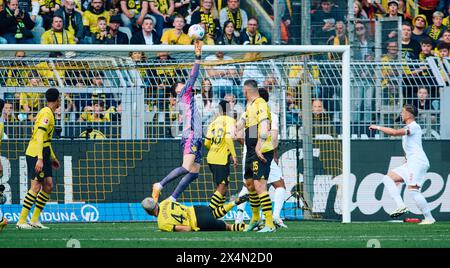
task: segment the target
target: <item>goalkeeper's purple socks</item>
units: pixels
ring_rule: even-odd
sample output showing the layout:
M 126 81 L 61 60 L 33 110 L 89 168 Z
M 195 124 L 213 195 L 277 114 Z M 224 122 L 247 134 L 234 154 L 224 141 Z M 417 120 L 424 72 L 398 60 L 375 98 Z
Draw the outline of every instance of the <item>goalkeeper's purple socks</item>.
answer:
M 185 176 L 184 176 L 177 186 L 175 190 L 172 195 L 173 199 L 177 199 L 180 194 L 186 189 L 191 182 L 197 179 L 199 174 L 197 173 L 189 173 Z
M 163 187 L 168 183 L 180 176 L 183 175 L 187 174 L 189 172 L 183 167 L 179 167 L 172 170 L 161 182 L 160 180 L 160 185 Z

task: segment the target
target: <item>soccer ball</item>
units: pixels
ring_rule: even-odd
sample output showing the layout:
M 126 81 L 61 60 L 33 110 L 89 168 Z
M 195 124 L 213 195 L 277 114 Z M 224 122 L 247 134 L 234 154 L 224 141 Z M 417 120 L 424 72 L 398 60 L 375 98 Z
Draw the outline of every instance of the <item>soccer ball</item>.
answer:
M 205 31 L 203 27 L 202 28 L 199 24 L 195 24 L 191 26 L 190 27 L 188 33 L 188 34 L 191 39 L 198 40 L 203 39 L 204 35 L 205 35 Z

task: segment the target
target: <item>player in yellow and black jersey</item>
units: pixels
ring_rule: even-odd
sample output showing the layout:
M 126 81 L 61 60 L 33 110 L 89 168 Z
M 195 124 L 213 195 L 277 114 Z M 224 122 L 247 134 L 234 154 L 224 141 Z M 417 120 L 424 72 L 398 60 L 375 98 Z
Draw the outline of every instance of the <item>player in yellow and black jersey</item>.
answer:
M 258 86 L 256 80 L 247 80 L 244 84 L 244 93 L 248 102 L 246 111 L 240 119 L 238 125 L 238 129 L 245 127 L 245 144 L 247 148 L 246 158 L 244 168 L 244 177 L 249 194 L 249 198 L 252 210 L 252 219 L 246 231 L 253 230 L 258 224 L 260 218 L 259 209 L 261 205 L 265 220 L 265 227 L 258 232 L 270 232 L 275 231 L 272 216 L 272 204 L 267 189 L 267 181 L 270 171 L 270 165 L 273 158 L 274 147 L 272 143 L 270 130 L 271 120 L 271 116 L 268 104 L 264 99 L 259 96 Z
M 23 207 L 20 216 L 19 220 L 16 226 L 19 229 L 30 229 L 34 228 L 41 229 L 49 229 L 39 222 L 39 216 L 49 198 L 53 188 L 52 167 L 58 169 L 60 164 L 55 155 L 51 145 L 52 138 L 54 130 L 55 122 L 54 112 L 60 106 L 59 91 L 55 88 L 51 88 L 46 91 L 45 95 L 47 102 L 47 106 L 39 111 L 36 118 L 33 129 L 32 136 L 26 151 L 26 157 L 28 169 L 28 176 L 31 181 L 31 187 L 24 199 Z M 36 205 L 32 217 L 29 223 L 26 222 L 30 209 L 35 203 Z
M 205 141 L 205 145 L 208 150 L 207 161 L 216 184 L 217 188 L 210 201 L 210 207 L 213 211 L 224 204 L 226 200 L 226 194 L 228 191 L 230 168 L 230 155 L 235 167 L 237 166 L 237 157 L 234 144 L 236 129 L 236 122 L 230 113 L 231 111 L 230 105 L 228 101 L 221 101 L 218 107 L 220 115 L 209 125 Z
M 150 215 L 156 216 L 157 218 L 158 229 L 169 232 L 207 231 L 243 231 L 245 227 L 245 224 L 229 224 L 217 219 L 222 217 L 236 205 L 237 205 L 248 200 L 248 196 L 243 196 L 221 207 L 220 207 L 213 211 L 207 206 L 186 206 L 170 199 L 166 199 L 159 204 L 150 197 L 145 198 L 141 203 L 144 210 Z

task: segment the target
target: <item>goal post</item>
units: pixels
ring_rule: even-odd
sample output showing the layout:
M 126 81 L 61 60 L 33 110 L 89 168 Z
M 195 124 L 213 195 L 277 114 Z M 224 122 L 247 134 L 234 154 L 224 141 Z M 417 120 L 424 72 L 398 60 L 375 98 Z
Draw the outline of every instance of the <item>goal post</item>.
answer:
M 175 112 L 167 105 L 171 100 L 167 92 L 161 95 L 159 85 L 148 84 L 187 79 L 194 57 L 194 46 L 142 45 L 0 45 L 0 72 L 3 91 L 0 97 L 23 92 L 42 92 L 51 85 L 57 87 L 62 93 L 69 94 L 101 92 L 109 94 L 122 106 L 121 119 L 105 126 L 97 122 L 93 124 L 94 132 L 87 132 L 75 131 L 79 123 L 67 119 L 63 110 L 60 122 L 63 128 L 62 143 L 68 140 L 75 140 L 84 156 L 60 157 L 70 169 L 56 175 L 62 177 L 60 187 L 51 198 L 57 205 L 64 205 L 68 199 L 71 203 L 101 204 L 130 203 L 137 204 L 142 198 L 150 193 L 151 184 L 169 170 L 181 154 L 173 141 L 178 139 L 179 126 L 171 119 Z M 350 165 L 350 46 L 207 46 L 203 46 L 202 71 L 195 87 L 199 91 L 202 81 L 207 79 L 214 80 L 214 75 L 205 70 L 220 66 L 237 71 L 229 79 L 234 83 L 225 90 L 240 90 L 245 79 L 257 79 L 262 87 L 269 76 L 280 82 L 277 94 L 280 107 L 280 137 L 288 149 L 290 140 L 295 139 L 287 119 L 292 113 L 286 103 L 293 96 L 293 104 L 306 109 L 303 114 L 312 112 L 309 107 L 314 96 L 302 99 L 301 88 L 307 88 L 308 79 L 333 81 L 311 86 L 311 90 L 331 88 L 336 91 L 335 95 L 324 97 L 328 103 L 339 102 L 331 112 L 339 122 L 333 146 L 339 149 L 330 149 L 332 177 L 338 188 L 342 223 L 351 223 L 350 203 L 352 194 L 349 187 Z M 29 138 L 29 133 L 21 133 L 24 126 L 29 128 L 31 123 L 25 120 L 7 127 L 9 136 L 2 146 L 2 155 L 17 166 L 24 164 L 19 160 Z M 184 202 L 207 202 L 215 189 L 204 153 L 201 175 L 183 194 L 180 200 Z M 282 170 L 294 178 L 301 172 L 305 183 L 315 191 L 329 191 L 331 180 L 326 180 L 326 185 L 317 186 L 314 172 L 307 176 L 296 163 L 294 167 L 282 158 Z M 38 68 L 37 74 L 44 80 L 44 85 L 33 87 L 28 84 L 11 81 L 31 72 L 41 61 L 52 67 L 47 73 Z M 110 83 L 79 89 L 67 81 L 76 79 L 82 71 L 87 71 L 83 78 L 94 80 L 100 72 Z M 231 172 L 230 194 L 235 195 L 242 186 L 242 166 Z M 330 144 L 320 142 L 311 131 L 309 156 L 312 164 L 317 143 L 324 148 Z M 167 52 L 177 58 L 176 62 L 162 63 L 154 59 L 160 54 Z M 213 55 L 218 52 L 224 52 L 226 56 L 231 55 L 232 60 L 205 61 L 206 57 Z M 145 52 L 145 60 L 131 61 L 129 52 Z M 26 51 L 26 59 L 13 59 L 14 51 Z M 320 200 L 324 204 L 312 205 L 316 207 L 328 207 L 328 192 Z M 49 58 L 49 52 L 61 52 L 63 57 Z M 53 84 L 45 84 L 49 73 L 55 76 Z M 10 180 L 17 174 L 23 183 L 24 175 L 12 170 Z M 66 156 L 64 146 L 56 149 L 59 154 Z M 167 152 L 159 154 L 154 150 L 159 149 L 167 147 Z M 308 127 L 314 131 L 314 121 L 310 119 Z M 84 112 L 79 110 L 75 112 L 77 119 Z M 327 212 L 320 211 L 324 219 L 328 218 Z M 205 129 L 209 123 L 209 119 L 202 122 Z M 149 160 L 159 164 L 154 169 L 153 163 L 145 163 Z M 313 192 L 308 203 L 315 202 Z M 304 79 L 298 75 L 303 67 Z M 19 204 L 20 198 L 16 197 L 13 204 Z M 342 177 L 342 183 L 337 184 L 337 177 Z M 119 219 L 133 220 L 137 218 L 125 217 Z M 246 107 L 242 93 L 240 101 Z M 108 220 L 113 221 L 118 220 L 112 215 Z M 12 58 L 14 66 L 8 65 Z M 128 213 L 121 209 L 118 213 Z M 67 211 L 71 206 L 62 208 Z M 293 87 L 290 81 L 296 81 Z M 85 138 L 90 141 L 83 144 Z

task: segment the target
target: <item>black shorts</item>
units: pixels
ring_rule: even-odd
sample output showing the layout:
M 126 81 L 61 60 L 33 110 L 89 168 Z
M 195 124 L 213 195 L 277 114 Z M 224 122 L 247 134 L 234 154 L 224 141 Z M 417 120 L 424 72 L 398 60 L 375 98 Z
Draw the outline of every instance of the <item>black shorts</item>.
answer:
M 200 228 L 200 231 L 226 231 L 226 224 L 224 221 L 216 219 L 213 215 L 212 211 L 209 207 L 205 206 L 194 206 L 194 209 L 197 220 L 197 227 Z
M 259 180 L 261 179 L 268 180 L 270 172 L 270 170 L 271 162 L 273 158 L 273 151 L 270 151 L 262 154 L 265 157 L 266 161 L 265 163 L 263 162 L 253 153 L 250 154 L 247 152 L 246 156 L 244 176 L 244 179 L 250 179 Z
M 27 166 L 28 174 L 28 178 L 31 180 L 36 180 L 40 182 L 42 182 L 45 178 L 49 177 L 53 177 L 52 174 L 52 163 L 50 155 L 50 147 L 44 147 L 43 152 L 43 164 L 44 164 L 41 172 L 36 174 L 35 170 L 35 166 L 38 159 L 38 156 L 34 157 L 26 155 Z
M 230 166 L 228 162 L 226 165 L 223 165 L 209 164 L 210 169 L 214 179 L 216 183 L 216 185 L 223 184 L 227 185 L 229 184 Z

